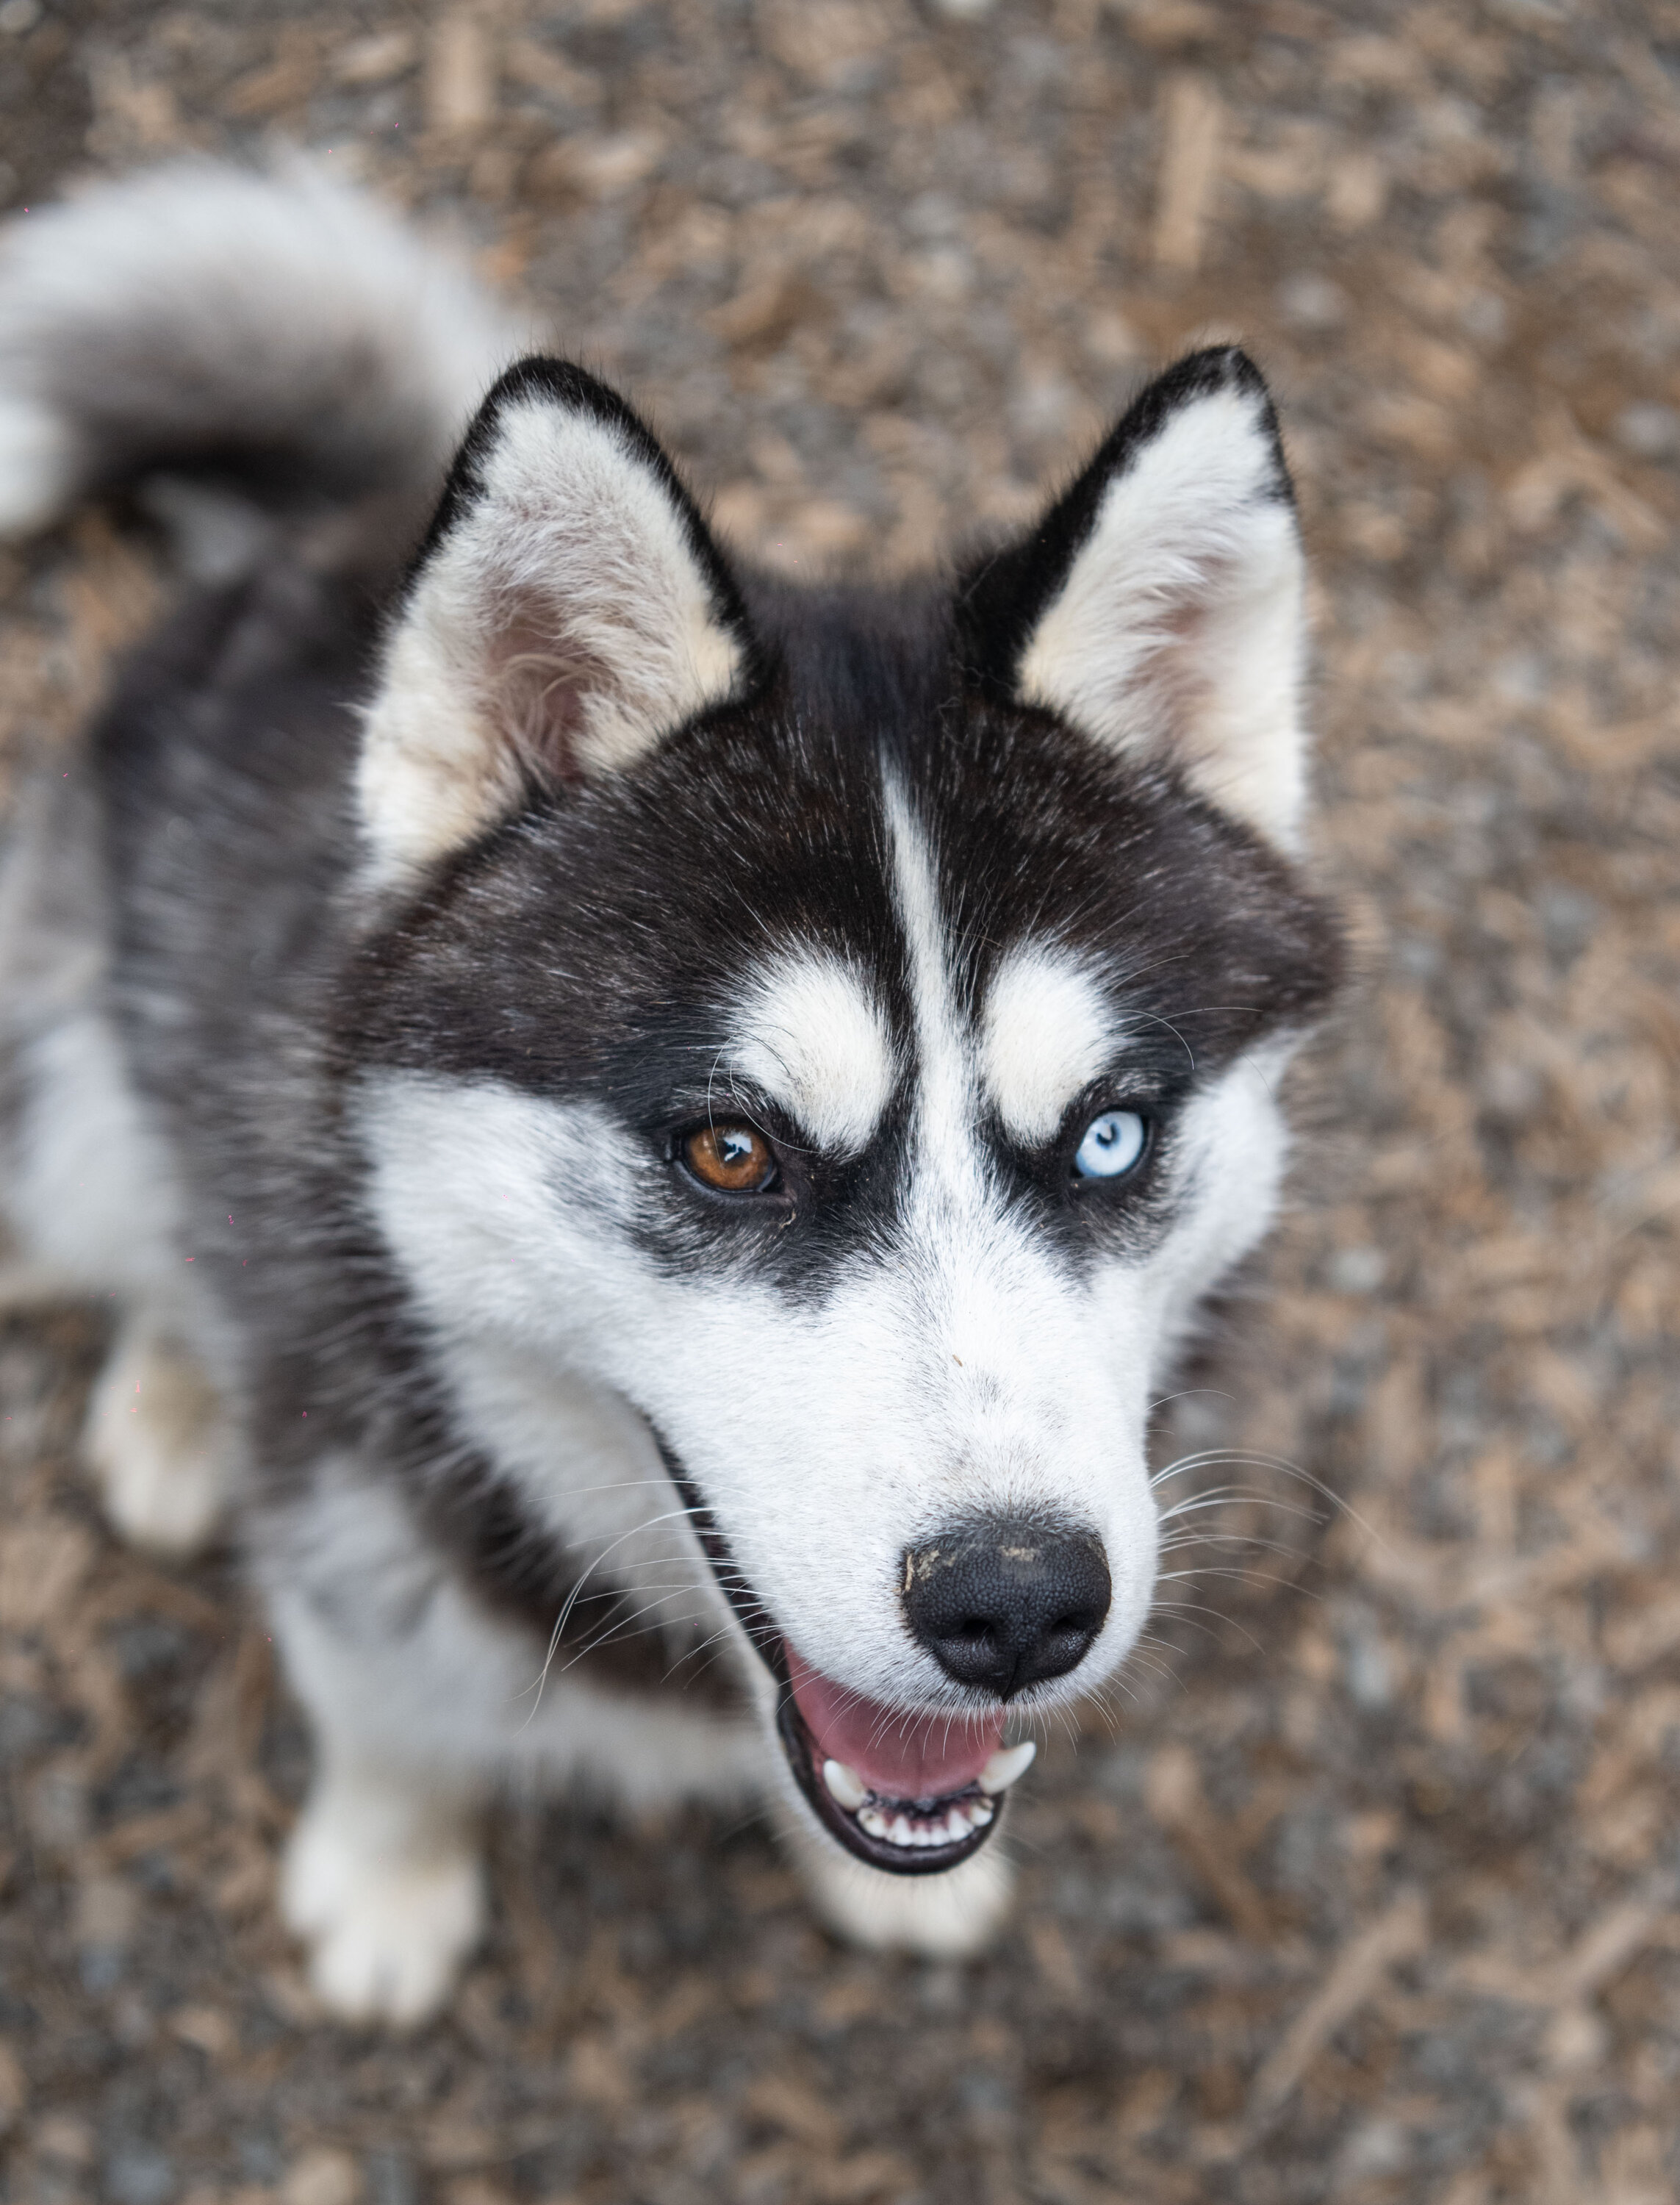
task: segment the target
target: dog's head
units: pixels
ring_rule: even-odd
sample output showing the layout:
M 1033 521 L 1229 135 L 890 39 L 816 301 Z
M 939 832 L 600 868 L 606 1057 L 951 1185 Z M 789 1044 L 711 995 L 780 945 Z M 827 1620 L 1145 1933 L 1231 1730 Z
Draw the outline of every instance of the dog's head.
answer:
M 1240 354 L 1190 359 L 1148 389 L 1036 529 L 952 581 L 892 594 L 797 592 L 737 575 L 644 425 L 579 371 L 535 360 L 503 377 L 472 429 L 391 630 L 359 772 L 371 932 L 359 1106 L 380 1221 L 471 1420 L 552 1527 L 613 1535 L 653 1617 L 673 1612 L 670 1524 L 685 1514 L 720 1593 L 774 1673 L 781 1739 L 812 1812 L 856 1855 L 899 1870 L 949 1867 L 983 1841 L 1019 1755 L 1002 1749 L 1005 1719 L 1103 1685 L 1132 1647 L 1153 1596 L 1157 1533 L 1144 1457 L 1147 1418 L 1201 1295 L 1265 1228 L 1285 1156 L 1276 1077 L 1335 977 L 1334 928 L 1293 868 L 1303 799 L 1301 553 L 1289 485 L 1264 385 Z

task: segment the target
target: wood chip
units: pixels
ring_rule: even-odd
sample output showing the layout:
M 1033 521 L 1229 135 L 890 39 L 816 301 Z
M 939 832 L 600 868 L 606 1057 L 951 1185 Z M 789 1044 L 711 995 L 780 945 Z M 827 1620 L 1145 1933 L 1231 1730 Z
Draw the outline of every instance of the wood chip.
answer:
M 1290 2095 L 1333 2034 L 1368 2002 L 1394 1964 L 1423 1949 L 1428 1935 L 1428 1912 L 1421 1893 L 1407 1891 L 1342 1950 L 1321 1985 L 1256 2073 L 1248 2097 L 1248 2121 L 1262 2121 Z
M 492 119 L 496 111 L 496 64 L 490 29 L 479 13 L 460 8 L 442 16 L 432 29 L 427 56 L 425 86 L 426 119 L 431 128 L 448 139 L 477 135 Z
M 1672 1885 L 1665 1881 L 1660 1889 L 1621 1900 L 1605 1911 L 1580 1936 L 1550 1976 L 1550 1994 L 1561 2003 L 1590 1998 L 1628 1964 L 1671 1911 L 1675 1898 Z
M 67 1608 L 92 1566 L 98 1542 L 82 1524 L 61 1515 L 47 1515 L 9 1527 L 0 1547 L 0 1624 L 16 1631 L 32 1631 L 58 1617 Z
M 1152 1815 L 1180 1847 L 1201 1881 L 1205 1884 L 1240 1935 L 1256 1943 L 1267 1943 L 1272 1936 L 1272 1922 L 1266 1904 L 1234 1857 L 1229 1833 L 1221 1827 L 1205 1799 L 1196 1758 L 1187 1747 L 1174 1744 L 1159 1749 L 1150 1762 L 1145 1797 Z
M 334 82 L 350 88 L 365 89 L 389 83 L 408 71 L 415 64 L 419 49 L 413 33 L 407 29 L 395 29 L 350 40 L 333 55 L 329 68 Z
M 363 2191 L 362 2169 L 357 2159 L 346 2150 L 318 2145 L 303 2153 L 288 2169 L 280 2187 L 281 2205 L 356 2205 Z
M 1191 273 L 1201 264 L 1208 220 L 1218 178 L 1224 110 L 1220 95 L 1208 79 L 1188 72 L 1172 80 L 1167 88 L 1162 117 L 1162 148 L 1158 175 L 1153 257 L 1161 269 Z

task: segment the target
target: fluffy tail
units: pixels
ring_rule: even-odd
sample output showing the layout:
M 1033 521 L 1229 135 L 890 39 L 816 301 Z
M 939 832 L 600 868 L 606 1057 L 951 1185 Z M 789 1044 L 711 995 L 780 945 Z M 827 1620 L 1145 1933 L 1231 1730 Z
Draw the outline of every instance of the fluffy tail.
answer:
M 155 472 L 208 474 L 269 505 L 314 507 L 424 489 L 436 478 L 487 384 L 521 348 L 514 326 L 472 279 L 373 203 L 298 158 L 271 175 L 192 160 L 95 189 L 66 205 L 15 220 L 0 245 L 0 535 L 21 535 L 50 523 L 79 496 Z

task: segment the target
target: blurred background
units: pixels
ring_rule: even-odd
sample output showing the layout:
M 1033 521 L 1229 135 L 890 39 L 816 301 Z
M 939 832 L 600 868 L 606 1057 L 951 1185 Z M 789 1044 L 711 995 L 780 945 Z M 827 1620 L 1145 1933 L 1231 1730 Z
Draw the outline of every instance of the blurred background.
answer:
M 1024 1903 L 995 1954 L 961 1968 L 853 1955 L 819 1932 L 764 1832 L 693 1816 L 626 1828 L 575 1802 L 502 1822 L 495 1936 L 448 2018 L 403 2046 L 318 2025 L 272 1908 L 273 1863 L 303 1778 L 301 1740 L 230 1562 L 166 1574 L 112 1545 L 74 1465 L 74 1436 L 101 1335 L 89 1311 L 0 1319 L 0 2122 L 3 2199 L 181 2205 L 935 2205 L 1202 2201 L 1660 2205 L 1680 2192 L 1680 1581 L 1677 1581 L 1680 641 L 1680 5 L 1553 0 L 1416 6 L 1244 0 L 504 0 L 435 14 L 382 0 L 157 9 L 124 0 L 0 0 L 0 199 L 15 216 L 86 176 L 175 152 L 303 141 L 454 235 L 569 351 L 626 386 L 662 429 L 735 541 L 791 569 L 901 570 L 961 532 L 1014 520 L 1077 461 L 1149 365 L 1211 335 L 1250 342 L 1276 383 L 1315 560 L 1321 866 L 1351 911 L 1360 978 L 1311 1063 L 1295 1205 L 1214 1363 L 1161 1431 L 1161 1455 L 1220 1449 L 1300 1465 L 1185 1471 L 1172 1491 L 1236 1480 L 1266 1497 L 1212 1512 L 1167 1606 L 1117 1714 L 1051 1743 L 1013 1809 Z M 0 762 L 69 734 L 169 585 L 145 539 L 97 514 L 0 565 Z

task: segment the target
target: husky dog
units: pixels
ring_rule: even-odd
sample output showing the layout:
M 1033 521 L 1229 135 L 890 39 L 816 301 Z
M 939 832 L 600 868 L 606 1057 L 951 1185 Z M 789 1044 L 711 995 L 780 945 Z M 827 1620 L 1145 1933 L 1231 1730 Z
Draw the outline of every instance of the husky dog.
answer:
M 999 1828 L 1036 1723 L 1116 1678 L 1150 1610 L 1158 1547 L 1145 1426 L 1206 1293 L 1267 1227 L 1285 1156 L 1277 1079 L 1337 978 L 1336 922 L 1303 877 L 1303 553 L 1272 405 L 1240 351 L 1203 350 L 1161 376 L 1030 531 L 946 575 L 894 586 L 796 588 L 733 557 L 638 416 L 579 367 L 520 350 L 502 313 L 372 205 L 307 169 L 261 175 L 198 165 L 100 189 L 15 229 L 0 273 L 0 525 L 20 535 L 92 493 L 150 484 L 196 578 L 70 762 L 56 757 L 13 823 L 0 893 L 7 1217 L 37 1286 L 115 1297 L 122 1314 L 85 1442 L 113 1523 L 156 1549 L 190 1551 L 234 1500 L 288 1674 L 314 1727 L 316 1775 L 284 1864 L 283 1904 L 330 2008 L 407 2024 L 435 2009 L 481 1931 L 480 1815 L 507 1786 L 605 1781 L 630 1800 L 768 1794 L 832 1924 L 864 1941 L 953 1953 L 985 1938 L 1007 1896 Z

